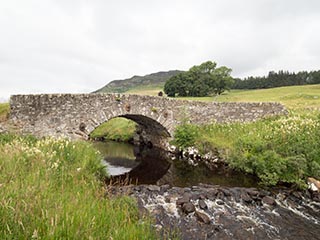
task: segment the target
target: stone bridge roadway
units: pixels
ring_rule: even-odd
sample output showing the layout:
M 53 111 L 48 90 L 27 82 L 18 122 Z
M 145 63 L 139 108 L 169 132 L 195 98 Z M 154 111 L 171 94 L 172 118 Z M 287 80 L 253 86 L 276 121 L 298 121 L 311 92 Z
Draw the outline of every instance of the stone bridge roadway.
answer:
M 242 121 L 253 121 L 268 116 L 284 114 L 287 112 L 283 105 L 276 103 L 230 103 L 208 102 L 177 100 L 164 97 L 132 95 L 116 94 L 41 94 L 37 95 L 15 95 L 11 96 L 10 103 L 11 110 L 10 119 L 11 123 L 18 125 L 22 133 L 30 133 L 40 137 L 45 136 L 52 136 L 56 137 L 61 136 L 73 139 L 88 139 L 90 133 L 101 124 L 115 117 L 123 117 L 135 121 L 139 126 L 137 132 L 144 143 L 151 142 L 154 146 L 164 147 L 168 140 L 173 134 L 176 127 L 185 119 L 192 123 L 199 124 L 209 123 L 215 121 L 219 122 Z

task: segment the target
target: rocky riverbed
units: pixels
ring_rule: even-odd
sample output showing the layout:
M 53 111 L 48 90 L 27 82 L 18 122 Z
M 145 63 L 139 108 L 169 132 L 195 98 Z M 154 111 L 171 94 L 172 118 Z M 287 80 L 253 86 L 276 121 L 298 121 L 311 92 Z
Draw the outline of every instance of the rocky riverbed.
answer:
M 320 196 L 318 192 L 302 191 L 297 191 L 285 189 L 268 191 L 254 188 L 224 187 L 213 185 L 208 185 L 200 184 L 196 186 L 183 188 L 166 185 L 159 186 L 153 185 L 108 186 L 107 191 L 108 195 L 125 194 L 136 198 L 139 206 L 140 212 L 149 214 L 155 219 L 154 226 L 164 239 L 170 236 L 177 236 L 182 239 L 309 239 L 320 239 Z

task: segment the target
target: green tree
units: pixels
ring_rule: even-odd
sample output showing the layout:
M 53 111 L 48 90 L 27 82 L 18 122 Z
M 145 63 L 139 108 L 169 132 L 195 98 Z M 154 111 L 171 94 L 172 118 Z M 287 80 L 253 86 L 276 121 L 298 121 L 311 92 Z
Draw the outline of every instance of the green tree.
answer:
M 167 95 L 171 97 L 180 96 L 189 96 L 200 97 L 212 95 L 212 94 L 219 95 L 225 91 L 230 89 L 233 83 L 233 79 L 230 74 L 232 70 L 229 68 L 223 66 L 216 69 L 217 64 L 211 61 L 207 61 L 199 65 L 194 66 L 190 68 L 188 72 L 181 73 L 171 78 L 165 83 L 164 90 Z

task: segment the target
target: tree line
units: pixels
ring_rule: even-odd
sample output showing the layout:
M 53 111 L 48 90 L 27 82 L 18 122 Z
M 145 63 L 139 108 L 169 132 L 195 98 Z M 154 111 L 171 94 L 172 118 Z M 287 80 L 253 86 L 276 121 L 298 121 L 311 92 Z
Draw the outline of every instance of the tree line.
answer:
M 300 85 L 315 84 L 320 84 L 320 71 L 301 71 L 297 73 L 293 72 L 285 71 L 281 70 L 277 72 L 272 71 L 271 70 L 267 76 L 259 77 L 248 77 L 244 79 L 236 78 L 234 82 L 232 89 L 259 89 L 272 88 L 286 86 Z
M 273 88 L 277 87 L 299 85 L 316 84 L 320 84 L 320 71 L 301 71 L 297 73 L 281 70 L 277 72 L 271 70 L 267 76 L 257 77 L 248 77 L 243 79 L 237 78 L 232 78 L 231 73 L 232 69 L 224 66 L 218 67 L 216 63 L 211 61 L 208 61 L 201 64 L 191 67 L 188 71 L 182 72 L 174 76 L 167 80 L 164 86 L 164 92 L 170 97 L 180 96 L 181 97 L 202 97 L 206 96 L 219 95 L 228 90 L 233 89 L 258 89 Z

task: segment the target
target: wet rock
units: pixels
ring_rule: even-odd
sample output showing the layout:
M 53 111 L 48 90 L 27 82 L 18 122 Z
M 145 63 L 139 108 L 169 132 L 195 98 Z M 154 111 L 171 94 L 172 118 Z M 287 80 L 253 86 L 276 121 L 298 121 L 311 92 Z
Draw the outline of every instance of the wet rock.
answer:
M 201 194 L 199 195 L 199 199 L 204 200 L 206 199 L 205 195 Z
M 207 214 L 199 212 L 200 211 L 195 211 L 195 215 L 198 221 L 202 222 L 206 224 L 210 224 L 211 221 L 210 220 L 209 216 Z
M 190 197 L 186 196 L 184 196 L 180 198 L 176 201 L 177 206 L 178 205 L 182 205 L 189 202 L 190 201 Z
M 166 203 L 170 203 L 171 201 L 171 197 L 169 196 L 165 196 L 165 201 Z
M 183 213 L 184 212 L 187 214 L 191 213 L 195 211 L 195 207 L 192 203 L 188 202 L 189 203 L 184 203 L 182 206 Z
M 320 188 L 320 181 L 317 180 L 317 179 L 310 177 L 309 177 L 307 181 L 308 185 L 308 187 L 311 191 L 315 192 L 319 192 Z
M 159 192 L 160 191 L 160 187 L 156 185 L 148 185 L 147 188 L 149 191 L 158 191 Z
M 276 204 L 275 200 L 271 197 L 270 196 L 266 196 L 262 198 L 262 203 L 269 205 L 276 205 Z
M 196 200 L 200 198 L 200 193 L 198 192 L 193 192 L 191 198 L 192 200 Z
M 242 192 L 240 196 L 241 198 L 244 202 L 251 203 L 253 201 L 251 197 L 245 192 Z
M 203 210 L 208 208 L 207 203 L 206 205 L 205 201 L 200 199 L 198 202 L 198 204 L 201 210 L 202 208 Z
M 217 195 L 217 198 L 220 199 L 224 199 L 225 196 L 223 192 L 221 191 L 219 191 Z
M 256 198 L 259 194 L 259 193 L 260 192 L 255 189 L 248 189 L 246 192 L 252 197 Z
M 206 197 L 210 200 L 213 200 L 211 201 L 215 200 L 218 192 L 215 188 L 214 190 L 209 191 L 206 193 Z
M 270 192 L 265 190 L 262 190 L 259 192 L 259 196 L 263 198 L 265 196 L 269 196 L 270 194 Z
M 193 198 L 193 194 L 189 192 L 185 192 L 183 195 L 184 198 L 187 198 L 192 199 Z M 189 199 L 189 201 L 190 201 L 190 200 Z
M 217 201 L 216 199 L 216 204 L 220 205 L 224 205 L 225 204 L 224 201 L 223 201 L 219 199 Z
M 231 194 L 230 190 L 226 189 L 221 189 L 222 193 L 223 191 L 224 196 L 228 197 L 232 195 Z
M 292 193 L 292 197 L 293 196 L 298 199 L 301 200 L 302 198 L 302 196 L 300 192 L 295 191 Z
M 170 189 L 170 185 L 166 184 L 167 185 L 162 185 L 160 188 L 161 193 L 162 192 L 165 192 Z
M 200 190 L 200 187 L 198 186 L 192 186 L 192 188 L 190 188 L 194 191 L 195 190 Z

